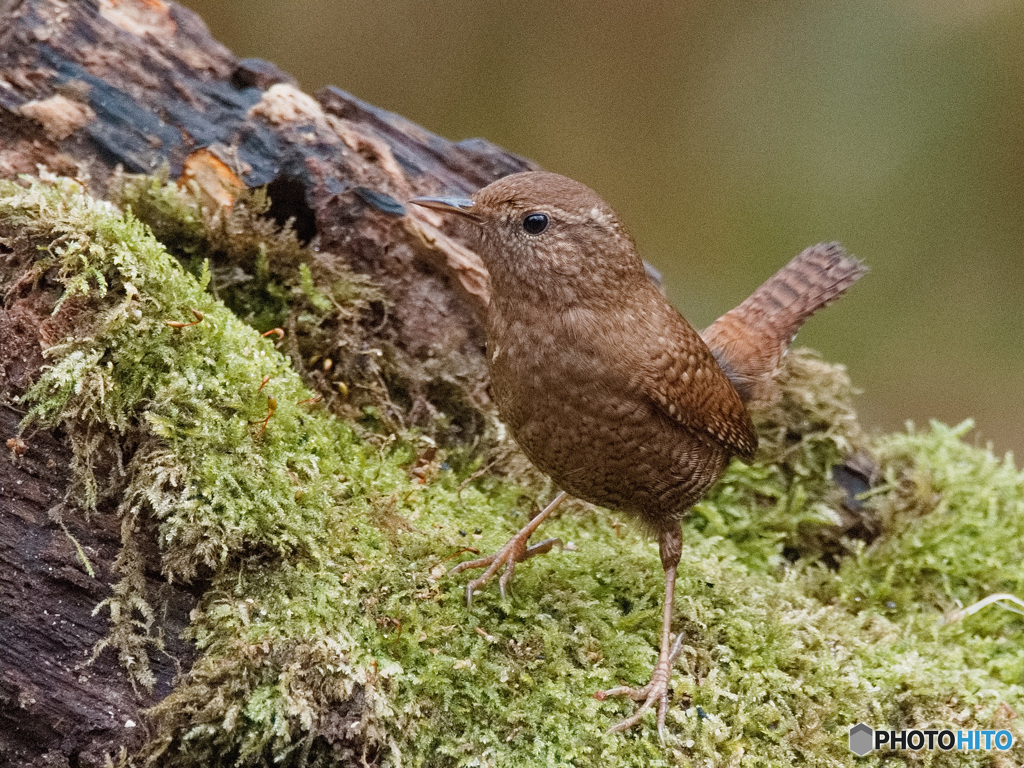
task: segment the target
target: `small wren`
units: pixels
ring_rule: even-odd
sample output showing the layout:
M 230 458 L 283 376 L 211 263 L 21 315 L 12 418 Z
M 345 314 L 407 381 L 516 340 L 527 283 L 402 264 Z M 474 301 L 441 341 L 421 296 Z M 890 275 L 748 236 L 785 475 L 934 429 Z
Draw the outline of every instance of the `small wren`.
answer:
M 467 586 L 467 600 L 504 565 L 500 586 L 503 595 L 517 562 L 550 549 L 552 540 L 528 547 L 529 536 L 568 494 L 630 514 L 657 537 L 666 580 L 660 654 L 649 683 L 640 688 L 618 687 L 595 695 L 627 695 L 641 703 L 635 713 L 611 729 L 624 730 L 635 725 L 657 704 L 659 733 L 664 731 L 671 667 L 679 645 L 673 647 L 670 634 L 676 572 L 681 552 L 681 519 L 721 476 L 732 456 L 751 462 L 758 442 L 746 404 L 772 399 L 778 365 L 800 325 L 815 311 L 835 300 L 867 271 L 836 244 L 815 245 L 793 259 L 745 301 L 700 334 L 671 306 L 648 276 L 630 236 L 611 207 L 585 185 L 551 172 L 524 172 L 501 178 L 469 199 L 420 197 L 409 202 L 453 214 L 470 221 L 476 248 L 489 273 L 491 292 L 486 321 L 487 353 L 493 393 L 502 418 L 527 456 L 563 490 L 496 554 L 460 564 L 452 572 L 485 566 L 486 572 Z

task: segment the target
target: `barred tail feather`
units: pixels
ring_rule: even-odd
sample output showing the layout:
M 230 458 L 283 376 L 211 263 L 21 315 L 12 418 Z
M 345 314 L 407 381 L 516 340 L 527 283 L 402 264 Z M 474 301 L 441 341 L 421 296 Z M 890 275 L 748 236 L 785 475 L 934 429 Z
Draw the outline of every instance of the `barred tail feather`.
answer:
M 772 400 L 775 394 L 773 377 L 789 345 L 799 329 L 811 315 L 832 303 L 867 272 L 866 265 L 847 254 L 837 242 L 813 245 L 795 257 L 738 306 L 718 319 L 701 335 L 745 402 Z

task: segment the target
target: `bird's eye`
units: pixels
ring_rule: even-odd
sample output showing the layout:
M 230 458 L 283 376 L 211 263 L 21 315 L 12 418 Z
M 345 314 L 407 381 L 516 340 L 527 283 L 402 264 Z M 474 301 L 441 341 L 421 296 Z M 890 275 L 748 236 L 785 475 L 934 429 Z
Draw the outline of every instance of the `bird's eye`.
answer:
M 538 235 L 545 231 L 549 224 L 549 219 L 547 215 L 543 213 L 531 213 L 524 217 L 522 224 L 524 230 L 531 235 Z

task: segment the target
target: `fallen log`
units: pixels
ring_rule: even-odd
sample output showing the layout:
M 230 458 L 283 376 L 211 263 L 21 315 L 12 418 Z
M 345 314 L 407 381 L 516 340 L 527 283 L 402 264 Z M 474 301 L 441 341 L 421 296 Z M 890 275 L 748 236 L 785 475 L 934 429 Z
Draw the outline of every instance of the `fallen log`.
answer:
M 289 220 L 302 242 L 314 242 L 321 269 L 330 272 L 338 261 L 366 275 L 386 293 L 387 319 L 374 325 L 375 339 L 389 342 L 404 386 L 425 361 L 461 373 L 459 384 L 479 406 L 483 402 L 482 336 L 476 319 L 486 296 L 486 276 L 474 255 L 436 229 L 437 221 L 408 218 L 400 201 L 414 194 L 470 191 L 506 173 L 533 166 L 481 140 L 452 143 L 333 87 L 313 98 L 302 93 L 291 78 L 267 62 L 238 59 L 213 39 L 195 14 L 170 2 L 56 3 L 30 0 L 0 3 L 0 178 L 37 173 L 40 167 L 82 179 L 94 194 L 105 195 L 119 172 L 163 173 L 199 188 L 211 206 L 230 205 L 244 188 L 266 187 L 272 203 L 267 215 L 282 224 Z M 108 499 L 88 515 L 73 502 L 72 455 L 60 434 L 37 429 L 18 436 L 24 409 L 12 405 L 43 366 L 42 350 L 56 338 L 46 323 L 57 299 L 11 289 L 21 275 L 9 268 L 4 275 L 6 302 L 0 313 L 0 400 L 0 435 L 10 446 L 0 449 L 0 574 L 3 596 L 0 630 L 0 763 L 102 765 L 104 755 L 144 741 L 142 709 L 165 697 L 176 673 L 191 666 L 191 645 L 179 639 L 202 585 L 169 584 L 162 574 L 150 531 L 146 575 L 149 594 L 162 609 L 150 630 L 165 642 L 151 657 L 153 691 L 135 690 L 111 649 L 92 657 L 110 631 L 107 611 L 95 612 L 119 578 L 115 565 L 122 539 L 115 503 Z M 428 403 L 434 413 L 448 406 L 426 376 L 417 376 L 408 400 Z M 331 393 L 333 381 L 313 379 Z

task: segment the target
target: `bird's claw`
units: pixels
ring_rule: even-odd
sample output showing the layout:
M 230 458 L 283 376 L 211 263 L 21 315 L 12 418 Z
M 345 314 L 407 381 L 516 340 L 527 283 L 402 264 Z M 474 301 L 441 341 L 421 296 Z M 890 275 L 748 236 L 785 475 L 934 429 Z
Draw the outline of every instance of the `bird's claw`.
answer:
M 593 696 L 601 702 L 610 696 L 627 696 L 635 701 L 643 702 L 633 714 L 612 726 L 607 733 L 621 732 L 629 729 L 638 724 L 652 707 L 657 704 L 657 723 L 660 742 L 664 743 L 666 731 L 665 726 L 669 702 L 671 669 L 682 648 L 683 635 L 679 634 L 673 644 L 667 658 L 656 665 L 649 683 L 641 688 L 633 688 L 629 686 L 623 686 L 596 692 Z
M 499 589 L 502 599 L 506 598 L 508 589 L 517 563 L 547 552 L 555 546 L 562 546 L 563 542 L 559 538 L 548 539 L 528 547 L 527 542 L 531 532 L 524 529 L 511 538 L 504 546 L 491 555 L 458 564 L 448 572 L 449 577 L 463 571 L 478 568 L 487 568 L 482 575 L 468 583 L 466 587 L 467 605 L 471 605 L 473 595 L 489 581 L 504 564 L 505 570 L 499 578 Z
M 638 724 L 652 707 L 657 704 L 657 717 L 659 737 L 664 743 L 665 731 L 665 724 L 669 703 L 669 689 L 667 680 L 653 680 L 647 685 L 638 689 L 626 686 L 619 687 L 597 692 L 594 697 L 602 700 L 610 696 L 627 696 L 638 702 L 643 702 L 633 714 L 612 726 L 606 733 L 622 732 L 629 729 Z
M 469 583 L 466 588 L 467 605 L 472 605 L 472 595 L 494 575 L 504 562 L 505 570 L 499 580 L 499 587 L 502 598 L 506 598 L 506 591 L 512 577 L 516 563 L 547 552 L 555 545 L 564 546 L 560 538 L 548 539 L 532 546 L 527 546 L 530 537 L 544 520 L 568 497 L 564 491 L 560 491 L 539 514 L 535 516 L 500 549 L 492 555 L 461 563 L 450 570 L 448 575 L 453 575 L 472 568 L 487 568 L 483 574 Z

